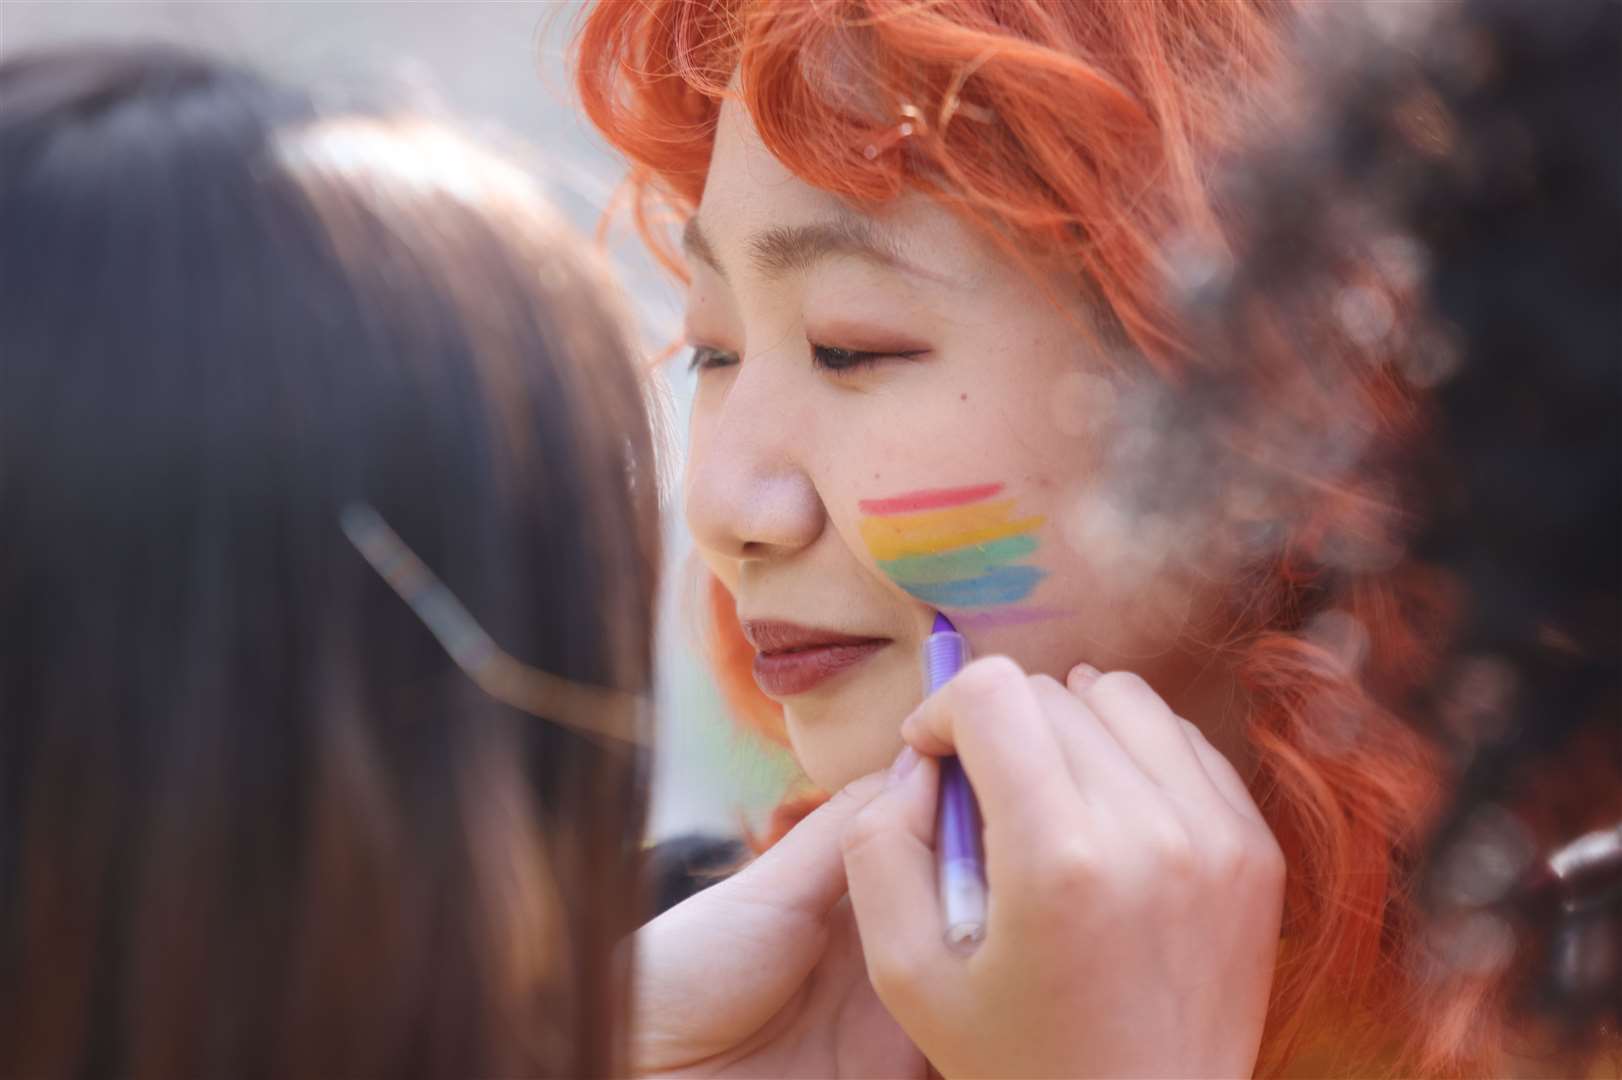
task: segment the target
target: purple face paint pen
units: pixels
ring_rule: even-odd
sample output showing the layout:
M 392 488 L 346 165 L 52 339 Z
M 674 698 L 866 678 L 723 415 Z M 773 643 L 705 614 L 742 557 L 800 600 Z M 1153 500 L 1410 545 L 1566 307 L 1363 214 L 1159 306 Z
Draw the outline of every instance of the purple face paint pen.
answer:
M 987 892 L 981 833 L 982 825 L 977 799 L 956 755 L 942 759 L 936 829 L 938 888 L 946 924 L 946 943 L 957 952 L 971 952 L 985 935 Z M 926 696 L 940 688 L 968 662 L 968 644 L 945 615 L 937 613 L 923 652 Z

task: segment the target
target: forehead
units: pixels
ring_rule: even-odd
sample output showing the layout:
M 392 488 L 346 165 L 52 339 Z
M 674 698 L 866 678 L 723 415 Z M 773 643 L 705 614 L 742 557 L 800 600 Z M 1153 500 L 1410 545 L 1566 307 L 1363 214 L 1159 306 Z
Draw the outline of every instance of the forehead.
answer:
M 942 288 L 951 282 L 968 285 L 997 269 L 1004 260 L 991 243 L 922 195 L 904 196 L 880 208 L 857 207 L 796 177 L 766 149 L 744 106 L 729 98 L 722 106 L 703 197 L 696 215 L 711 249 L 728 268 L 743 268 L 752 241 L 770 232 L 831 222 L 855 216 L 877 227 L 903 260 L 939 275 Z
M 804 224 L 839 212 L 845 208 L 838 198 L 799 179 L 778 161 L 764 145 L 745 108 L 730 97 L 722 105 L 699 214 L 707 232 L 715 240 L 730 239 L 734 232 L 763 226 Z

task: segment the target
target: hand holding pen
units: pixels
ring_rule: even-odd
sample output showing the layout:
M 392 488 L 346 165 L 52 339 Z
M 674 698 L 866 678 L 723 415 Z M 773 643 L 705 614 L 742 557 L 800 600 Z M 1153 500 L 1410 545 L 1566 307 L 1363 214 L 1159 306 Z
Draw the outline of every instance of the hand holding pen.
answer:
M 994 657 L 973 662 L 916 710 L 901 728 L 908 746 L 896 761 L 884 790 L 852 817 L 843 835 L 846 873 L 870 978 L 882 1002 L 942 1075 L 1106 1075 L 1249 1076 L 1254 1066 L 1271 982 L 1285 878 L 1281 853 L 1238 774 L 1210 743 L 1136 676 L 1077 667 L 1064 685 L 1047 676 L 1028 676 L 1011 659 Z M 941 758 L 955 753 L 979 798 L 989 899 L 984 940 L 970 956 L 951 948 L 937 891 L 936 814 Z

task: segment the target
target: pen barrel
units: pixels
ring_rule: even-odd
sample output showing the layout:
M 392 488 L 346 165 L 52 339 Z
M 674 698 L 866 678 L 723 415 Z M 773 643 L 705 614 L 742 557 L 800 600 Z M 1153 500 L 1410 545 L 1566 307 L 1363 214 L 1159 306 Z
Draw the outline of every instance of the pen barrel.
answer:
M 923 662 L 925 681 L 924 691 L 926 696 L 935 692 L 968 663 L 968 647 L 966 639 L 953 631 L 930 634 L 925 640 L 923 652 Z
M 987 896 L 982 845 L 982 824 L 977 800 L 957 757 L 942 758 L 936 829 L 939 889 L 950 942 L 963 948 L 977 944 L 984 932 Z
M 977 800 L 959 761 L 954 755 L 941 759 L 940 785 L 935 834 L 936 842 L 938 885 L 949 946 L 963 952 L 970 952 L 984 938 L 987 901 L 982 842 L 982 823 Z M 942 631 L 927 636 L 923 650 L 924 688 L 926 695 L 933 694 L 969 662 L 967 639 L 953 631 Z
M 940 859 L 944 862 L 963 860 L 981 861 L 983 854 L 981 836 L 982 822 L 976 797 L 964 773 L 959 759 L 954 756 L 941 759 L 940 788 L 937 822 L 936 845 Z

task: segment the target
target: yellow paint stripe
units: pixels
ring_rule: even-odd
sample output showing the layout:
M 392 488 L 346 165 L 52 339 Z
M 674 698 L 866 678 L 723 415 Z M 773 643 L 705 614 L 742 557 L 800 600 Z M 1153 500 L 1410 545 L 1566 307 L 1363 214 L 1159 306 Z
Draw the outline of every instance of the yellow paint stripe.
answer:
M 1033 531 L 1045 522 L 1044 516 L 1012 520 L 1000 520 L 982 515 L 981 520 L 913 524 L 910 528 L 898 526 L 900 516 L 865 518 L 860 525 L 860 532 L 870 552 L 879 561 L 919 555 L 929 555 L 952 549 L 983 544 Z M 934 517 L 937 511 L 928 514 L 906 515 L 910 518 Z

